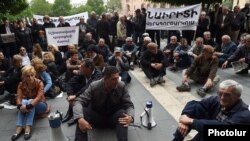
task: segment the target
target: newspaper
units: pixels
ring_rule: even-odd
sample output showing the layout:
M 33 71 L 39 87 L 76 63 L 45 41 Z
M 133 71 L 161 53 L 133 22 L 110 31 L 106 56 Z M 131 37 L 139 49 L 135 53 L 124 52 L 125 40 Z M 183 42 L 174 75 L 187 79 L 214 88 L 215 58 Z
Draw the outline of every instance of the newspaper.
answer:
M 236 73 L 240 72 L 245 69 L 248 68 L 248 64 L 246 63 L 242 63 L 238 61 L 233 62 L 231 63 L 233 68 Z

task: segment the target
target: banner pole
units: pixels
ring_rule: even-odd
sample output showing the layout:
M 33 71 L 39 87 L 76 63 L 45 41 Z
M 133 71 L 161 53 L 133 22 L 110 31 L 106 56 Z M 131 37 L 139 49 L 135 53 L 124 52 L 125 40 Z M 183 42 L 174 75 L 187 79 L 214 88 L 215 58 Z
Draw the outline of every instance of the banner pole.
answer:
M 198 25 L 196 27 L 195 33 L 194 31 L 193 42 L 195 42 L 195 38 L 197 33 L 197 29 Z M 200 3 L 201 5 L 200 13 L 199 13 L 198 23 L 196 24 L 200 23 L 199 22 L 200 15 L 202 11 L 202 3 Z M 193 45 L 192 42 L 191 44 Z

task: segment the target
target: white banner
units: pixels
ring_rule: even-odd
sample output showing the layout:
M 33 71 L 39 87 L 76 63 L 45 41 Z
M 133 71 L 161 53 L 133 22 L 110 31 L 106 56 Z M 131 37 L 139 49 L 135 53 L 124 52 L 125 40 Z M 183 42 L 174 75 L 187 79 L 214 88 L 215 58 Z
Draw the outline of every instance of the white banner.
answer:
M 201 9 L 201 4 L 195 4 L 197 5 L 185 6 L 187 7 L 169 8 L 170 9 L 162 8 L 149 8 L 147 13 L 146 24 L 146 29 L 148 30 L 152 29 L 153 30 L 196 30 L 196 26 L 197 26 L 200 13 Z
M 72 27 L 72 25 L 76 25 L 80 20 L 79 21 L 80 17 L 84 17 L 85 21 L 86 22 L 88 18 L 88 12 L 82 12 L 84 13 L 75 14 L 77 15 L 65 16 L 64 18 L 66 23 L 67 21 Z M 39 24 L 43 24 L 43 17 L 45 16 L 37 15 L 33 15 L 33 17 L 37 19 Z M 59 23 L 59 17 L 50 17 L 51 21 L 57 26 Z
M 54 44 L 58 46 L 63 46 L 71 44 L 78 44 L 79 30 L 79 26 L 73 26 L 71 27 L 66 27 L 50 28 L 46 28 L 46 33 L 48 44 Z
M 9 34 L 2 34 L 0 35 L 3 43 L 11 43 L 16 41 L 15 38 L 15 34 L 13 33 Z

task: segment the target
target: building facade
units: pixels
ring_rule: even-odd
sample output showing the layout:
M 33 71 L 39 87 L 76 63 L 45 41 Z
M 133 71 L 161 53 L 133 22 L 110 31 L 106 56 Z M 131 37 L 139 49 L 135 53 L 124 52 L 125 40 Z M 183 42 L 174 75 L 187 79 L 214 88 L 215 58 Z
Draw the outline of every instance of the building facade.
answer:
M 142 0 L 121 0 L 122 8 L 120 12 L 121 14 L 126 15 L 133 15 L 135 10 L 137 9 L 146 8 L 146 9 L 150 7 L 166 8 L 171 6 L 170 5 L 163 3 L 153 3 L 148 1 Z

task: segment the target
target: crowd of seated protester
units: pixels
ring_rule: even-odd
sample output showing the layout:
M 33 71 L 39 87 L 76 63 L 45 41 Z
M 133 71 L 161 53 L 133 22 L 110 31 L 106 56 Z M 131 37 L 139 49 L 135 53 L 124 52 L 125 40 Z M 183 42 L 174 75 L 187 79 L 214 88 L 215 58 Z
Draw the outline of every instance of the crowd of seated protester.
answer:
M 151 87 L 165 82 L 164 78 L 167 68 L 173 71 L 186 69 L 189 70 L 194 66 L 201 66 L 196 63 L 203 59 L 209 54 L 211 59 L 218 60 L 218 69 L 223 68 L 231 67 L 231 63 L 236 61 L 248 64 L 248 68 L 246 68 L 240 73 L 247 73 L 250 66 L 250 37 L 248 29 L 242 29 L 242 18 L 235 15 L 245 13 L 244 9 L 240 11 L 237 5 L 232 12 L 224 5 L 220 10 L 216 8 L 209 13 L 203 11 L 199 21 L 199 25 L 194 44 L 191 44 L 190 37 L 193 38 L 188 31 L 173 32 L 172 31 L 166 46 L 161 48 L 159 42 L 155 43 L 152 41 L 159 41 L 158 36 L 150 36 L 145 29 L 145 22 L 146 14 L 136 10 L 136 16 L 128 18 L 124 15 L 113 17 L 108 16 L 104 14 L 101 20 L 97 18 L 95 12 L 91 12 L 89 19 L 80 18 L 77 26 L 80 26 L 79 35 L 79 43 L 62 46 L 58 46 L 54 44 L 48 44 L 47 38 L 45 34 L 45 28 L 56 28 L 55 24 L 51 21 L 49 16 L 44 16 L 44 24 L 40 25 L 34 17 L 33 22 L 30 26 L 23 20 L 19 20 L 16 25 L 11 23 L 4 17 L 3 23 L 0 27 L 0 34 L 15 33 L 16 38 L 16 42 L 12 43 L 0 43 L 0 94 L 7 92 L 13 96 L 7 96 L 10 100 L 12 104 L 16 104 L 16 94 L 21 94 L 17 92 L 19 83 L 29 80 L 22 77 L 22 73 L 25 77 L 29 72 L 21 72 L 22 68 L 31 65 L 31 70 L 35 69 L 35 75 L 33 79 L 40 84 L 43 90 L 42 94 L 47 98 L 54 98 L 63 90 L 68 93 L 67 99 L 70 105 L 75 96 L 82 94 L 85 89 L 80 89 L 80 87 L 86 88 L 91 83 L 101 77 L 107 66 L 115 66 L 119 71 L 120 80 L 127 86 L 131 81 L 129 71 L 134 69 L 137 62 L 141 67 L 142 71 L 149 80 Z M 64 19 L 61 15 L 59 18 L 60 23 L 56 27 L 66 27 L 71 25 L 64 21 Z M 205 45 L 210 45 L 212 48 L 209 53 L 203 50 Z M 21 110 L 26 111 L 22 106 L 22 99 L 19 98 L 18 103 Z M 207 17 L 211 18 L 210 25 L 207 25 Z M 100 73 L 97 78 L 92 78 L 96 72 Z M 205 83 L 204 87 L 210 84 L 208 80 L 204 80 Z M 30 130 L 27 126 L 27 137 L 28 139 Z M 35 105 L 28 108 L 32 109 L 39 103 L 35 101 Z M 79 79 L 80 84 L 75 86 Z M 180 39 L 180 33 L 184 33 Z M 20 133 L 18 127 L 17 134 Z

